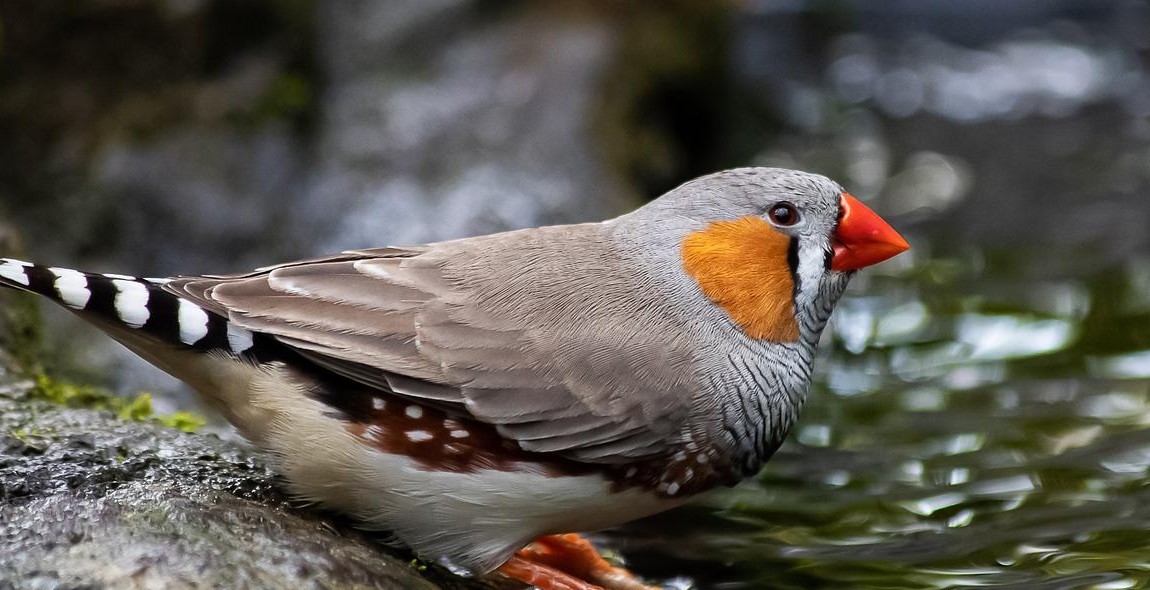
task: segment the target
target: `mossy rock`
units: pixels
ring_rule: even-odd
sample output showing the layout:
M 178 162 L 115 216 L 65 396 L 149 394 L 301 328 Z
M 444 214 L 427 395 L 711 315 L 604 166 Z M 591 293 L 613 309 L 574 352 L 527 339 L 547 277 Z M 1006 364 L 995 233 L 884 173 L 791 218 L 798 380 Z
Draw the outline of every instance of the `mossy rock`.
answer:
M 147 396 L 117 402 L 94 389 L 27 378 L 10 371 L 0 379 L 0 588 L 365 588 L 416 589 L 489 587 L 485 581 L 456 578 L 438 568 L 413 563 L 409 555 L 392 551 L 338 517 L 299 505 L 285 494 L 281 482 L 260 457 L 243 446 L 206 433 L 189 433 L 164 425 L 151 414 Z

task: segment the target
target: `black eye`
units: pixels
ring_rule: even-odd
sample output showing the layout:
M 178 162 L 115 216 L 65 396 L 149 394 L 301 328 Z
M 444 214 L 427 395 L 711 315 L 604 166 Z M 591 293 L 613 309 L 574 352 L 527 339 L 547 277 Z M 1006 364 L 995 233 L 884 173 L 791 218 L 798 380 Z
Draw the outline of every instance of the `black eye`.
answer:
M 799 215 L 794 205 L 786 202 L 783 202 L 773 205 L 769 211 L 769 218 L 776 224 L 780 226 L 791 226 L 799 221 Z

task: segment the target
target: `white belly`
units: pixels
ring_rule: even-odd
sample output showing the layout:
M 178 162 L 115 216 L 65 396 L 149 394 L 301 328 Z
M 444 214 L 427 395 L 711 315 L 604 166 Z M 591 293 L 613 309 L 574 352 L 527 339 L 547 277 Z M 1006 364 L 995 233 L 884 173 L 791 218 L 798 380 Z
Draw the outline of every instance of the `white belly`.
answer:
M 423 558 L 477 573 L 485 573 L 501 565 L 511 554 L 539 536 L 553 533 L 598 530 L 681 505 L 686 499 L 665 500 L 637 487 L 613 492 L 611 482 L 597 474 L 553 477 L 527 467 L 516 471 L 486 470 L 467 472 L 432 471 L 405 456 L 385 453 L 367 444 L 347 430 L 346 423 L 331 415 L 331 408 L 307 395 L 305 384 L 285 378 L 287 371 L 241 365 L 229 359 L 197 355 L 198 378 L 188 380 L 227 409 L 226 414 L 245 436 L 276 455 L 279 469 L 299 496 L 359 518 L 369 527 L 389 531 Z

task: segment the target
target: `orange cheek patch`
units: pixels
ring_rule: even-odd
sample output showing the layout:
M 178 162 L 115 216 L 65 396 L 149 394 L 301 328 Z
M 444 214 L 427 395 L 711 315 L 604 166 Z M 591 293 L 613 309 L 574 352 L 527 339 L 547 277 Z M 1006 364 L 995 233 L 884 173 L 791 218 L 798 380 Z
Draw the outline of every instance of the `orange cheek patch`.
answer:
M 724 310 L 735 323 L 751 338 L 782 342 L 799 340 L 799 329 L 795 316 L 793 299 L 794 283 L 787 261 L 790 238 L 774 229 L 768 222 L 756 216 L 748 216 L 736 220 L 710 223 L 705 229 L 689 234 L 682 243 L 681 254 L 685 270 L 698 284 L 705 295 Z

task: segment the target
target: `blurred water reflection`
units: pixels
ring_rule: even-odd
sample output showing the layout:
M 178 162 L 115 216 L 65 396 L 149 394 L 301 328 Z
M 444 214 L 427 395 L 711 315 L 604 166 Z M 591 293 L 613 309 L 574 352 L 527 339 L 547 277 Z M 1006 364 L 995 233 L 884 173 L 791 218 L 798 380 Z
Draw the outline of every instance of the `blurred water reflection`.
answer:
M 821 170 L 847 179 L 850 189 L 907 228 L 915 251 L 860 278 L 832 321 L 812 398 L 796 432 L 757 482 L 717 495 L 707 505 L 636 526 L 618 536 L 638 566 L 658 570 L 674 555 L 675 573 L 690 572 L 701 587 L 826 588 L 1132 588 L 1150 585 L 1150 479 L 1150 246 L 1150 114 L 1146 35 L 1129 35 L 1130 22 L 1146 24 L 1146 12 L 1117 1 L 1076 22 L 1038 19 L 972 40 L 944 26 L 899 28 L 899 22 L 859 19 L 855 29 L 829 41 L 826 64 L 785 70 L 749 68 L 747 76 L 786 112 L 794 133 L 762 149 L 758 162 Z M 804 3 L 751 3 L 752 16 L 795 16 Z M 743 52 L 787 46 L 788 39 L 742 41 Z M 770 25 L 744 28 L 743 35 L 775 34 Z

